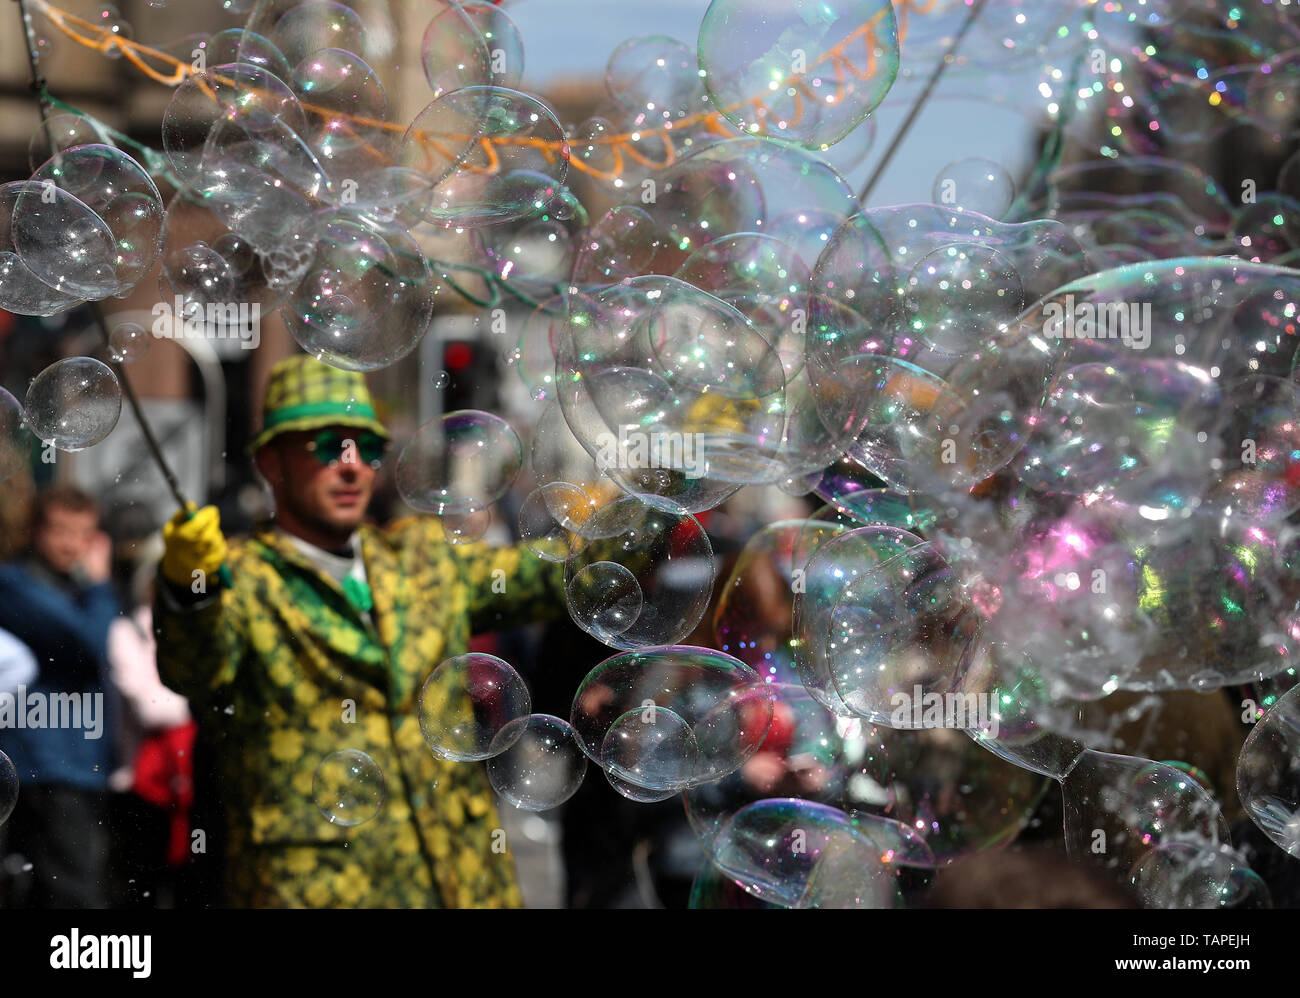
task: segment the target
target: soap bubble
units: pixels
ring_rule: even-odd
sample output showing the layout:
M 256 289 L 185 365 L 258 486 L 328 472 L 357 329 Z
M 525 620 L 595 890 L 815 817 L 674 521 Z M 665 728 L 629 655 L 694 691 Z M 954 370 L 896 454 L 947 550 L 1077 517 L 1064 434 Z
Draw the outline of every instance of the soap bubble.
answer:
M 495 790 L 515 807 L 531 811 L 547 810 L 562 804 L 576 793 L 586 773 L 587 760 L 580 748 L 574 731 L 568 722 L 550 715 L 535 714 L 515 719 L 498 732 L 491 745 L 491 757 L 487 765 L 489 781 Z
M 0 185 L 0 308 L 19 314 L 48 316 L 70 308 L 84 300 L 84 296 L 67 288 L 59 290 L 43 281 L 28 265 L 19 253 L 13 222 L 17 208 L 31 199 L 49 195 L 50 191 L 45 184 L 24 181 Z M 76 210 L 69 199 L 65 205 L 69 210 L 66 216 L 74 221 L 91 240 L 99 241 L 104 235 L 102 223 L 85 205 Z M 105 246 L 97 245 L 88 252 L 97 253 Z
M 963 732 L 949 728 L 895 730 L 887 727 L 864 725 L 845 734 L 845 753 L 853 767 L 845 781 L 843 807 L 851 814 L 872 814 L 897 820 L 920 835 L 941 866 L 980 851 L 998 848 L 1014 839 L 1027 824 L 1050 784 L 1044 777 L 989 754 Z
M 670 126 L 704 110 L 707 105 L 695 53 L 681 41 L 665 36 L 646 36 L 627 39 L 612 52 L 606 66 L 605 83 L 609 93 L 622 109 L 629 113 L 636 124 L 649 130 L 666 123 Z
M 1228 845 L 1200 848 L 1191 844 L 1169 843 L 1152 849 L 1136 863 L 1129 877 L 1146 908 L 1175 909 L 1247 909 L 1272 907 L 1270 894 L 1263 880 Z
M 335 48 L 326 48 L 313 53 L 297 65 L 288 81 L 299 98 L 307 116 L 307 127 L 299 136 L 311 146 L 333 178 L 360 179 L 393 160 L 397 144 L 396 132 L 383 126 L 388 117 L 389 102 L 382 83 L 373 69 L 355 53 Z
M 282 133 L 275 128 L 277 124 L 299 135 L 306 134 L 306 116 L 297 97 L 287 83 L 271 72 L 256 65 L 237 63 L 210 68 L 207 72 L 190 75 L 174 92 L 162 120 L 162 143 L 172 167 L 181 180 L 187 183 L 199 179 L 202 161 L 213 154 L 207 148 L 210 142 L 219 143 L 224 133 L 248 142 L 260 138 L 274 140 Z
M 892 86 L 899 69 L 898 27 L 892 5 L 881 0 L 843 0 L 820 4 L 814 16 L 783 0 L 712 0 L 701 23 L 698 46 L 700 70 L 714 106 L 741 131 L 817 149 L 836 144 L 879 105 Z
M 442 515 L 474 512 L 489 507 L 507 492 L 522 466 L 522 446 L 513 429 L 500 417 L 477 410 L 458 410 L 439 417 L 421 427 L 402 451 L 396 466 L 396 485 L 403 499 L 413 508 Z
M 699 770 L 699 751 L 694 734 L 687 722 L 669 708 L 642 707 L 621 716 L 610 725 L 601 747 L 600 764 L 609 776 L 634 787 L 652 791 L 677 791 L 689 785 Z
M 313 781 L 313 795 L 318 809 L 331 823 L 354 828 L 372 819 L 382 807 L 385 799 L 385 785 L 382 771 L 373 758 L 364 752 L 350 749 L 329 754 L 318 766 Z
M 1237 793 L 1248 815 L 1270 840 L 1290 856 L 1300 858 L 1300 691 L 1300 687 L 1294 687 L 1274 704 L 1255 725 L 1242 747 L 1237 766 Z
M 544 213 L 561 189 L 568 169 L 568 144 L 558 120 L 546 106 L 533 97 L 499 86 L 470 86 L 441 95 L 418 115 L 403 138 L 399 159 L 401 165 L 424 174 L 435 186 L 420 208 L 424 218 L 434 224 L 476 227 L 536 217 Z
M 501 659 L 484 653 L 470 653 L 447 659 L 435 668 L 423 683 L 417 701 L 418 716 L 425 739 L 436 756 L 457 761 L 483 760 L 506 750 L 522 730 L 510 727 L 511 737 L 499 738 L 512 722 L 527 717 L 531 709 L 531 699 L 524 681 L 510 665 Z
M 383 225 L 358 212 L 343 209 L 323 214 L 315 220 L 317 238 L 315 253 L 282 312 L 292 335 L 306 351 L 339 368 L 367 371 L 389 366 L 412 351 L 426 330 L 434 309 L 428 263 L 405 229 Z
M 79 114 L 69 113 L 52 114 L 33 132 L 29 145 L 28 167 L 34 172 L 59 152 L 90 144 L 111 145 L 111 141 L 99 123 L 93 119 Z
M 86 357 L 74 357 L 51 364 L 34 379 L 28 390 L 25 405 L 27 423 L 39 438 L 61 450 L 71 452 L 82 450 L 100 442 L 112 432 L 120 415 L 122 400 L 121 388 L 112 370 L 100 361 Z
M 1015 186 L 1010 174 L 1001 164 L 980 157 L 971 157 L 952 162 L 941 170 L 935 179 L 932 192 L 932 201 L 936 204 L 954 206 L 957 210 L 973 212 L 996 219 L 1004 217 L 1015 199 Z
M 71 278 L 60 265 L 41 273 L 48 244 L 20 222 L 22 209 L 16 218 L 19 250 L 36 273 L 49 283 L 52 276 L 79 282 L 79 291 L 92 298 L 119 295 L 135 286 L 152 267 L 160 251 L 163 208 L 161 197 L 149 175 L 132 157 L 108 145 L 87 145 L 60 152 L 32 175 L 33 183 L 52 183 L 95 213 L 108 229 L 112 242 L 109 254 L 102 262 L 98 256 L 82 262 Z M 36 213 L 36 202 L 26 198 L 22 206 Z M 100 268 L 105 261 L 111 269 L 111 273 Z
M 773 694 L 752 669 L 733 657 L 713 650 L 689 646 L 668 646 L 618 654 L 597 666 L 585 678 L 574 696 L 571 719 L 585 754 L 603 767 L 612 760 L 615 778 L 637 786 L 670 777 L 684 786 L 705 783 L 735 771 L 758 750 L 769 730 L 773 715 Z M 672 714 L 663 723 L 663 742 L 654 737 L 635 739 L 627 757 L 621 755 L 620 735 L 609 738 L 612 729 L 626 734 L 631 723 L 658 722 L 658 711 L 665 708 Z M 629 761 L 650 766 L 652 750 L 665 753 L 653 763 L 657 774 L 638 779 Z M 688 775 L 685 770 L 693 744 L 698 762 Z M 677 723 L 679 719 L 689 729 L 690 739 Z M 668 787 L 650 785 L 643 789 L 658 790 Z
M 579 532 L 594 510 L 592 502 L 582 489 L 564 482 L 553 482 L 540 486 L 527 496 L 521 505 L 519 515 L 519 532 L 521 540 L 538 557 L 548 561 L 563 562 L 568 558 L 571 535 Z M 628 626 L 640 611 L 639 585 L 636 589 L 636 607 L 628 621 Z M 631 581 L 635 586 L 635 576 Z
M 774 799 L 755 802 L 739 810 L 719 833 L 712 845 L 712 861 L 745 891 L 767 902 L 793 908 L 833 906 L 892 909 L 902 902 L 891 871 L 882 861 L 875 843 L 855 829 L 847 814 L 826 805 L 794 799 Z M 826 904 L 834 896 L 840 904 Z
M 294 66 L 320 50 L 333 47 L 349 52 L 363 53 L 366 48 L 366 26 L 358 12 L 340 3 L 330 2 L 310 2 L 287 6 L 266 35 Z M 250 29 L 258 19 L 256 12 L 250 23 Z
M 114 233 L 100 216 L 77 198 L 50 181 L 32 181 L 20 191 L 15 201 L 10 221 L 12 240 L 22 266 L 57 292 L 85 300 L 103 299 L 124 289 L 116 271 L 117 251 Z
M 214 34 L 207 43 L 208 65 L 222 66 L 239 63 L 255 66 L 268 72 L 282 81 L 287 81 L 291 74 L 291 67 L 278 47 L 263 35 L 238 28 L 232 28 Z M 242 4 L 245 0 L 227 0 L 225 8 L 230 11 L 236 3 Z
M 644 597 L 636 577 L 630 570 L 615 562 L 597 561 L 580 567 L 566 583 L 566 599 L 570 614 L 583 629 L 605 643 L 611 643 L 636 623 L 644 608 Z
M 479 32 L 487 50 L 490 79 L 482 81 L 500 87 L 517 88 L 523 74 L 525 63 L 525 52 L 519 30 L 506 11 L 500 6 L 488 0 L 466 0 L 459 5 L 464 14 Z
M 4 752 L 0 750 L 0 826 L 3 826 L 11 814 L 18 800 L 19 788 L 19 781 L 17 769 L 9 758 Z
M 1073 855 L 1093 857 L 1122 879 L 1154 847 L 1178 842 L 1207 848 L 1230 840 L 1227 824 L 1214 797 L 1184 770 L 1150 760 L 1089 750 L 1083 752 L 1062 779 L 1066 851 Z M 1103 835 L 1107 852 L 1097 855 L 1093 844 L 1102 840 Z
M 28 462 L 31 440 L 27 431 L 23 407 L 14 396 L 0 387 L 0 482 L 6 481 L 23 471 Z
M 837 679 L 845 668 L 851 670 L 851 645 L 841 648 L 832 623 L 841 598 L 852 581 L 859 578 L 924 543 L 917 537 L 897 528 L 864 527 L 831 536 L 810 555 L 804 569 L 802 590 L 793 594 L 793 626 L 797 640 L 795 662 L 801 681 L 813 696 L 829 709 L 844 716 L 855 716 L 855 710 L 843 701 Z
M 649 497 L 626 496 L 607 505 L 586 520 L 566 562 L 565 577 L 570 615 L 582 629 L 615 648 L 630 648 L 667 644 L 684 639 L 701 620 L 711 595 L 714 572 L 712 549 L 706 533 L 695 518 L 670 502 Z M 634 619 L 627 619 L 640 603 Z
M 150 334 L 140 324 L 127 322 L 115 326 L 110 334 L 108 350 L 111 358 L 118 363 L 130 363 L 142 359 L 147 353 L 151 344 Z
M 445 513 L 439 520 L 449 544 L 458 545 L 472 543 L 482 539 L 492 522 L 492 512 L 489 507 L 463 513 Z
M 424 31 L 421 44 L 421 58 L 426 79 L 435 97 L 470 86 L 481 86 L 497 82 L 492 71 L 492 54 L 474 15 L 460 4 L 443 0 L 434 0 L 432 6 L 435 12 Z
M 1021 279 L 1008 260 L 994 250 L 977 244 L 954 244 L 935 250 L 918 262 L 907 278 L 904 305 L 907 324 L 930 348 L 938 352 L 956 354 L 972 346 L 972 330 L 994 329 L 1015 319 L 1021 312 L 1024 304 Z

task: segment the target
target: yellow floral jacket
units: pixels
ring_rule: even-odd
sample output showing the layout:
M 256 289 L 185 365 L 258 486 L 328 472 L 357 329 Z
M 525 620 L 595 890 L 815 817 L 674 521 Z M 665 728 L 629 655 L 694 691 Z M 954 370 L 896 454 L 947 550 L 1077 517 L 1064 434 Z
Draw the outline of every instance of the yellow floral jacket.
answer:
M 424 678 L 446 657 L 465 653 L 470 634 L 557 615 L 564 608 L 562 565 L 543 561 L 524 549 L 448 544 L 437 519 L 411 516 L 382 529 L 367 525 L 360 529 L 361 549 L 373 597 L 372 625 L 347 601 L 339 584 L 313 566 L 285 537 L 264 524 L 249 538 L 231 540 L 228 561 L 234 585 L 209 602 L 184 611 L 157 599 L 158 671 L 166 684 L 189 698 L 201 725 L 215 748 L 227 825 L 227 902 L 240 907 L 503 907 L 520 905 L 513 865 L 482 764 L 438 760 L 425 744 L 415 702 Z M 316 806 L 312 783 L 321 760 L 342 749 L 361 749 L 383 770 L 384 804 L 375 817 L 354 828 L 331 823 Z

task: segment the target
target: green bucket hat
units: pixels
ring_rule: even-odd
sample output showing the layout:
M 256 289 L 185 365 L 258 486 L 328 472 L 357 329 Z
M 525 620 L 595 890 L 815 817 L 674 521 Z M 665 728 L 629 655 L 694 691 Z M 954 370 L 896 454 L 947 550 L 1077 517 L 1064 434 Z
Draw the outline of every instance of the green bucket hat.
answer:
M 388 441 L 392 437 L 377 417 L 364 377 L 360 372 L 339 370 L 309 355 L 296 355 L 276 363 L 271 371 L 264 404 L 262 431 L 248 444 L 247 453 L 253 454 L 276 436 L 284 433 L 316 429 L 336 425 L 369 429 Z

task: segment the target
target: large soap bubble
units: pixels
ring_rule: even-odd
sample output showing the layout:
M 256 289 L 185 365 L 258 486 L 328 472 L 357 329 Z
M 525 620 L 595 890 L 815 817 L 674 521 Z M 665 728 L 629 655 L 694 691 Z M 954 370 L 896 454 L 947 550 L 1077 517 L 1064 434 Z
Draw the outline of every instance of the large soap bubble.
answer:
M 734 771 L 758 750 L 769 730 L 773 714 L 773 695 L 752 669 L 730 655 L 689 645 L 639 650 L 617 655 L 598 665 L 583 681 L 574 696 L 571 719 L 585 754 L 621 781 L 651 791 L 677 790 L 711 781 Z
M 446 414 L 424 425 L 404 448 L 397 463 L 396 474 L 397 487 L 404 500 L 414 508 L 442 515 L 470 513 L 488 508 L 509 489 L 522 465 L 522 447 L 513 429 L 500 417 L 478 410 L 461 410 Z
M 1300 691 L 1300 687 L 1295 687 L 1279 699 L 1256 724 L 1243 745 L 1237 767 L 1237 792 L 1249 817 L 1275 844 L 1289 855 L 1300 858 Z
M 531 699 L 524 681 L 508 663 L 494 656 L 482 653 L 471 653 L 447 659 L 437 666 L 424 681 L 418 697 L 418 716 L 422 730 L 431 750 L 439 757 L 459 761 L 483 760 L 504 751 L 512 744 L 511 738 L 498 739 L 511 723 L 528 715 L 531 708 Z
M 792 0 L 712 0 L 700 27 L 698 52 L 702 76 L 714 104 L 725 117 L 744 133 L 786 140 L 815 150 L 838 142 L 876 108 L 888 92 L 899 69 L 899 40 L 893 5 L 881 0 L 839 0 L 819 4 L 814 15 Z
M 625 496 L 600 509 L 586 520 L 575 539 L 564 570 L 569 614 L 580 627 L 613 648 L 632 648 L 669 644 L 685 639 L 702 619 L 711 595 L 714 576 L 713 554 L 709 538 L 695 518 L 670 502 L 652 497 Z
M 27 423 L 38 437 L 64 451 L 79 451 L 98 443 L 108 436 L 116 425 L 121 412 L 122 396 L 121 386 L 112 370 L 100 361 L 86 357 L 76 357 L 57 362 L 43 370 L 33 381 L 28 390 L 25 407 Z

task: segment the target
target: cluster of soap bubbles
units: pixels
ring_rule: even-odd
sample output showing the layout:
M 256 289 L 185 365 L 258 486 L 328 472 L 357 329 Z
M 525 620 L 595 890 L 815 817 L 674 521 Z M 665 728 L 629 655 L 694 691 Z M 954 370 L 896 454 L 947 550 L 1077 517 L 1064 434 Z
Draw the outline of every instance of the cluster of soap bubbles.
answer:
M 1268 891 L 1231 844 L 1220 800 L 1192 767 L 1122 755 L 1097 709 L 1119 690 L 1150 696 L 1251 684 L 1270 693 L 1240 756 L 1237 789 L 1246 814 L 1281 849 L 1300 856 L 1300 745 L 1294 675 L 1300 648 L 1300 152 L 1239 192 L 1223 188 L 1187 155 L 1231 126 L 1299 140 L 1300 30 L 1281 4 L 1228 12 L 1215 3 L 1010 0 L 987 4 L 947 81 L 1051 132 L 1036 166 L 1021 172 L 984 154 L 955 155 L 904 205 L 861 204 L 844 175 L 870 152 L 878 107 L 905 108 L 924 73 L 899 73 L 904 56 L 923 67 L 942 54 L 971 5 L 712 0 L 695 39 L 632 37 L 609 56 L 601 100 L 587 120 L 569 125 L 524 85 L 524 46 L 508 9 L 480 0 L 431 0 L 414 71 L 424 104 L 407 120 L 374 67 L 393 62 L 393 23 L 381 5 L 262 0 L 244 28 L 214 35 L 166 108 L 159 159 L 176 191 L 166 205 L 149 174 L 88 118 L 55 114 L 32 141 L 32 179 L 0 187 L 0 308 L 40 316 L 127 293 L 158 263 L 163 297 L 185 318 L 216 325 L 232 302 L 278 311 L 302 349 L 341 369 L 378 371 L 414 351 L 436 310 L 465 297 L 486 302 L 501 359 L 538 403 L 528 439 L 493 412 L 454 410 L 417 429 L 396 461 L 396 487 L 410 507 L 438 516 L 451 543 L 474 543 L 517 480 L 530 481 L 517 532 L 536 557 L 563 566 L 566 606 L 576 624 L 614 652 L 578 685 L 568 719 L 535 713 L 520 674 L 493 655 L 459 655 L 431 669 L 417 701 L 421 732 L 438 759 L 486 765 L 491 785 L 516 807 L 545 811 L 572 797 L 593 762 L 620 795 L 644 803 L 680 796 L 716 876 L 768 905 L 893 907 L 936 868 L 1015 839 L 1055 780 L 1063 793 L 1067 851 L 1097 855 L 1150 906 L 1267 905 Z M 92 358 L 69 358 L 40 374 L 23 404 L 0 393 L 0 478 L 19 465 L 27 430 L 67 451 L 94 445 L 114 426 L 121 401 L 113 370 Z M 747 487 L 772 487 L 825 505 L 757 531 L 723 581 L 701 519 Z M 359 826 L 381 809 L 384 778 L 371 757 L 349 749 L 322 762 L 314 798 L 329 822 Z M 118 364 L 143 357 L 149 335 L 121 324 L 106 345 Z M 613 206 L 590 216 L 570 187 L 580 176 Z M 530 306 L 526 314 L 499 311 L 503 290 Z M 1217 71 L 1200 56 L 1210 43 L 1226 55 Z

